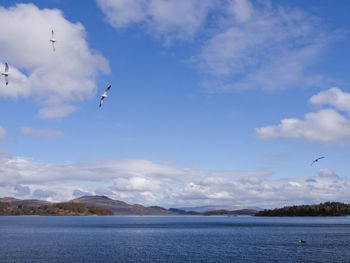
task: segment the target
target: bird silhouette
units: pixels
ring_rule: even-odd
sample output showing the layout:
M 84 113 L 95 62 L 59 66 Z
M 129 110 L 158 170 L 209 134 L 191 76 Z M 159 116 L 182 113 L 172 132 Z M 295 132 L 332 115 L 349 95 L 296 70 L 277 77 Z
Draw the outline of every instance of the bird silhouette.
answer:
M 101 96 L 99 107 L 101 107 L 103 103 L 104 98 L 108 97 L 107 96 L 107 93 L 111 87 L 111 85 L 109 85 L 107 89 L 105 91 Z
M 5 70 L 2 74 L 1 72 L 1 75 L 4 75 L 5 79 L 6 85 L 8 85 L 8 77 L 9 73 L 8 75 L 9 67 L 7 62 L 5 62 Z
M 54 38 L 54 30 L 51 31 L 52 35 L 52 39 L 51 37 L 50 41 L 52 44 L 53 48 L 53 52 L 55 52 L 55 44 L 56 40 Z
M 314 160 L 313 161 L 311 164 L 312 165 L 317 162 L 321 159 L 326 158 L 324 157 L 320 157 Z

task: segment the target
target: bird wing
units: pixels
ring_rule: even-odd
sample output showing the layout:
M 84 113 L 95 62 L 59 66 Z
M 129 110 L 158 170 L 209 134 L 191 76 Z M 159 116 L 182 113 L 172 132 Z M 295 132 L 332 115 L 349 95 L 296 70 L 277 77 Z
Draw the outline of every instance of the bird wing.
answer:
M 7 73 L 9 69 L 8 63 L 6 61 L 5 63 L 5 73 Z
M 53 41 L 52 44 L 54 53 L 55 51 L 55 46 Z
M 99 107 L 101 107 L 102 106 L 104 97 L 101 96 Z
M 311 163 L 311 165 L 316 162 L 317 162 L 321 159 L 326 158 L 324 157 L 320 157 L 316 159 Z
M 109 90 L 111 87 L 111 85 L 109 85 L 107 89 L 106 89 L 104 94 L 106 94 Z
M 5 80 L 7 86 L 8 84 L 8 76 L 5 76 Z
M 54 37 L 54 30 L 51 31 L 52 35 L 52 40 Z

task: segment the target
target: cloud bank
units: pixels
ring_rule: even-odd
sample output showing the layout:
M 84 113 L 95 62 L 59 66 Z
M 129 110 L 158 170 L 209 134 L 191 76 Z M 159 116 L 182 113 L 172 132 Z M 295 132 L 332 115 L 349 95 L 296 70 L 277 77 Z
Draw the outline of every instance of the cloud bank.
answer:
M 331 200 L 346 201 L 350 196 L 349 189 L 350 179 L 339 176 L 329 169 L 325 168 L 320 169 L 319 174 L 312 176 L 304 176 L 286 179 L 271 180 L 268 176 L 272 173 L 268 170 L 222 171 L 203 172 L 197 169 L 185 168 L 177 168 L 167 165 L 159 164 L 145 160 L 135 159 L 122 160 L 114 159 L 84 163 L 57 165 L 34 161 L 21 157 L 15 157 L 1 151 L 0 156 L 0 191 L 2 196 L 14 196 L 20 198 L 37 198 L 52 201 L 62 201 L 71 199 L 81 195 L 92 194 L 104 195 L 131 203 L 138 203 L 146 205 L 162 205 L 168 207 L 173 207 L 207 205 L 257 205 L 263 207 L 272 207 L 290 204 L 307 203 L 314 203 Z
M 8 8 L 0 7 L 0 30 L 5 33 L 0 35 L 0 56 L 3 62 L 9 62 L 9 85 L 0 89 L 0 96 L 8 98 L 29 97 L 35 101 L 40 107 L 39 114 L 40 118 L 58 118 L 66 116 L 76 109 L 75 104 L 92 96 L 95 92 L 95 83 L 98 73 L 109 73 L 109 66 L 107 60 L 97 52 L 90 49 L 86 40 L 86 31 L 81 23 L 72 23 L 65 19 L 61 11 L 56 9 L 39 9 L 33 4 L 17 4 Z M 55 32 L 56 44 L 56 51 L 53 52 L 50 41 L 52 28 Z

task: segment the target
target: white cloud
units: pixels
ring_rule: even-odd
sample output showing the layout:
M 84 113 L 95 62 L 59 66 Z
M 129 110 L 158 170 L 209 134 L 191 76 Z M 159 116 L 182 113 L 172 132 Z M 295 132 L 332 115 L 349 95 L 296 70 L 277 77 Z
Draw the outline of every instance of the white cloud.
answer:
M 140 192 L 147 191 L 155 191 L 160 189 L 161 187 L 160 182 L 156 182 L 151 180 L 152 179 L 141 177 L 137 177 L 125 178 L 121 177 L 114 180 L 115 188 L 116 190 L 123 191 L 142 191 Z
M 146 8 L 148 4 L 148 0 L 118 0 L 114 1 L 110 0 L 97 0 L 96 2 L 105 14 L 107 15 L 107 19 L 110 24 L 116 28 L 121 28 L 126 27 L 133 23 L 138 23 L 146 19 L 147 15 Z
M 337 144 L 350 141 L 350 121 L 332 109 L 328 109 L 313 113 L 306 113 L 304 120 L 294 119 L 296 118 L 283 119 L 279 125 L 257 128 L 256 132 L 259 137 L 263 139 L 269 139 L 281 137 L 292 138 L 300 138 L 305 139 L 311 142 L 316 142 Z
M 210 89 L 223 90 L 252 89 L 259 88 L 267 90 L 284 89 L 299 86 L 316 85 L 325 79 L 319 74 L 311 74 L 309 69 L 317 60 L 324 47 L 326 47 L 334 33 L 326 33 L 318 19 L 300 10 L 284 8 L 282 6 L 274 7 L 270 5 L 256 3 L 252 4 L 248 1 L 230 1 L 226 12 L 216 29 L 215 33 L 203 44 L 198 55 L 191 58 L 202 71 L 208 74 L 204 83 Z
M 342 144 L 350 142 L 350 120 L 342 115 L 334 109 L 324 109 L 317 112 L 311 112 L 306 114 L 303 120 L 292 118 L 283 119 L 279 125 L 275 125 L 258 128 L 255 131 L 258 136 L 263 139 L 286 138 L 300 138 L 312 142 L 316 142 L 328 144 Z M 349 93 L 343 92 L 340 89 L 332 88 L 327 91 L 322 92 L 312 97 L 310 101 L 315 104 L 329 104 L 341 110 L 347 110 L 347 105 L 346 103 L 349 99 Z
M 167 42 L 172 41 L 173 39 L 186 40 L 192 40 L 197 32 L 205 22 L 206 17 L 209 10 L 218 1 L 214 0 L 200 1 L 202 0 L 179 0 L 175 1 L 159 0 L 95 0 L 107 17 L 107 20 L 114 28 L 119 29 L 127 27 L 136 24 L 141 24 L 152 35 L 163 38 Z
M 4 152 L 0 152 L 0 192 L 2 196 L 8 196 L 45 199 L 49 201 L 65 201 L 84 194 L 92 195 L 96 194 L 103 195 L 130 203 L 138 203 L 146 205 L 161 205 L 169 207 L 176 207 L 206 205 L 250 205 L 268 207 L 304 203 L 315 203 L 332 200 L 344 201 L 349 199 L 350 179 L 338 176 L 332 171 L 325 168 L 320 170 L 318 176 L 306 176 L 275 180 L 265 177 L 272 173 L 264 170 L 252 171 L 217 171 L 205 173 L 199 170 L 184 168 L 176 168 L 143 160 L 122 160 L 112 159 L 100 162 L 69 164 L 71 165 L 55 165 L 42 162 L 37 162 L 20 157 L 14 157 Z
M 323 91 L 315 95 L 310 98 L 310 102 L 317 105 L 330 105 L 334 107 L 339 110 L 346 111 L 349 115 L 350 113 L 350 93 L 344 92 L 341 89 L 334 87 L 324 91 Z
M 327 168 L 323 168 L 319 170 L 319 174 L 318 172 L 319 177 L 323 177 L 338 178 L 338 176 L 331 170 Z
M 320 60 L 322 52 L 333 41 L 339 38 L 340 31 L 327 30 L 322 20 L 301 10 L 281 6 L 261 1 L 237 0 L 210 0 L 206 1 L 194 0 L 179 0 L 175 1 L 159 0 L 95 0 L 107 17 L 107 21 L 117 30 L 137 25 L 153 36 L 162 38 L 167 43 L 176 40 L 191 40 L 198 34 L 199 51 L 189 59 L 190 63 L 199 69 L 203 77 L 203 85 L 212 91 L 225 91 L 241 89 L 255 89 L 274 90 L 295 87 L 315 86 L 326 83 L 328 78 L 319 72 L 313 72 L 313 66 Z
M 30 127 L 23 127 L 20 129 L 20 133 L 23 135 L 32 135 L 40 137 L 44 137 L 48 138 L 59 137 L 63 136 L 63 134 L 61 131 L 52 129 L 37 129 Z
M 253 14 L 253 7 L 251 3 L 247 0 L 233 0 L 229 6 L 229 12 L 232 12 L 237 21 L 242 23 L 250 20 Z
M 32 97 L 40 107 L 40 118 L 54 118 L 66 116 L 75 109 L 74 103 L 90 98 L 95 93 L 95 78 L 100 72 L 109 73 L 108 63 L 105 58 L 89 48 L 86 39 L 86 33 L 84 27 L 79 23 L 74 24 L 65 19 L 59 9 L 39 9 L 33 4 L 19 4 L 8 8 L 0 7 L 0 30 L 5 33 L 0 35 L 0 56 L 3 62 L 9 62 L 9 85 L 0 90 L 0 96 L 13 98 L 22 97 Z M 52 52 L 52 47 L 49 41 L 51 37 L 51 29 L 55 29 L 56 47 L 56 52 Z

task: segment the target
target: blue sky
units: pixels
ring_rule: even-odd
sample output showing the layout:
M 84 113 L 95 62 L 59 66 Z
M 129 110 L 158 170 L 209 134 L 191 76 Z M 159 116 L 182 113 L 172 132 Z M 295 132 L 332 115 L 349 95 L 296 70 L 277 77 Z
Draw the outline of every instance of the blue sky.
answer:
M 102 194 L 128 202 L 149 205 L 180 206 L 215 204 L 274 206 L 327 201 L 348 201 L 350 182 L 349 174 L 350 138 L 349 44 L 350 19 L 345 11 L 350 8 L 348 1 L 264 1 L 194 0 L 168 1 L 164 0 L 28 1 L 6 1 L 1 2 L 0 13 L 1 30 L 8 32 L 0 37 L 0 62 L 10 66 L 8 87 L 1 78 L 0 101 L 0 143 L 2 169 L 0 173 L 0 195 L 61 201 L 76 197 L 80 194 Z M 101 109 L 98 108 L 99 96 L 110 83 L 112 87 Z M 51 29 L 55 29 L 56 53 L 50 45 Z M 320 156 L 327 157 L 311 167 L 311 161 Z

